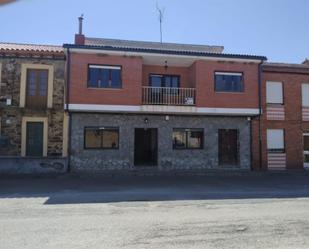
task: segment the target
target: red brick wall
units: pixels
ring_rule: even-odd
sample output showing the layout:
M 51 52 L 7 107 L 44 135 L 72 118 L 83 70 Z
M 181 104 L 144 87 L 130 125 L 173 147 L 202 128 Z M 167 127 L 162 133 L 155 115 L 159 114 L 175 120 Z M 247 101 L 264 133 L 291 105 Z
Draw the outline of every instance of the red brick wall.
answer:
M 258 64 L 245 63 L 227 62 L 198 61 L 196 60 L 194 68 L 195 70 L 196 86 L 196 90 L 197 94 L 196 98 L 197 106 L 202 107 L 210 107 L 233 108 L 258 108 Z M 221 93 L 215 92 L 214 87 L 214 74 L 216 71 L 231 72 L 242 72 L 244 76 L 244 92 L 240 93 Z
M 141 105 L 142 83 L 142 59 L 138 57 L 113 56 L 98 54 L 83 54 L 71 53 L 71 60 L 70 83 L 69 99 L 70 103 L 85 104 L 99 104 L 122 105 Z M 122 89 L 111 89 L 87 88 L 88 64 L 117 65 L 122 66 Z
M 143 65 L 141 57 L 130 57 L 93 54 L 85 54 L 71 53 L 71 65 L 70 94 L 69 99 L 70 103 L 81 104 L 99 104 L 122 105 L 141 105 L 142 85 L 147 85 L 149 80 L 149 73 L 171 74 L 180 75 L 181 79 L 181 87 L 196 87 L 196 94 L 197 106 L 202 107 L 239 108 L 258 108 L 258 64 L 229 62 L 197 61 L 189 67 L 169 67 L 166 69 L 162 66 Z M 88 64 L 117 65 L 122 66 L 122 78 L 123 80 L 122 89 L 101 89 L 87 88 Z M 214 75 L 215 71 L 244 72 L 245 90 L 243 93 L 216 93 L 214 89 Z
M 309 75 L 278 72 L 263 72 L 262 77 L 262 104 L 263 114 L 261 118 L 262 124 L 262 165 L 263 169 L 267 169 L 267 140 L 266 135 L 267 129 L 285 129 L 285 147 L 287 158 L 287 169 L 303 169 L 303 130 L 309 129 L 309 122 L 302 122 L 302 110 L 301 87 L 302 83 L 309 82 Z M 285 120 L 283 121 L 266 120 L 266 81 L 276 81 L 283 82 L 284 101 L 285 113 Z M 253 127 L 253 138 L 255 142 L 258 136 L 258 127 L 257 122 Z M 253 157 L 253 165 L 256 170 L 258 167 L 258 156 L 254 154 Z M 254 142 L 253 145 L 255 153 L 258 153 L 258 143 Z

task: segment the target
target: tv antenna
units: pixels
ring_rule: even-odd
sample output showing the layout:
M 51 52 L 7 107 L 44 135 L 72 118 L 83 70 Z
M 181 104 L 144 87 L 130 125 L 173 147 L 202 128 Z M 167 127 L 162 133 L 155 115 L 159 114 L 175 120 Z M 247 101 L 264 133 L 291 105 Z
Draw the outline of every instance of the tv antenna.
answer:
M 164 8 L 160 8 L 158 4 L 158 1 L 156 4 L 156 9 L 158 12 L 158 16 L 160 24 L 160 41 L 162 44 L 162 24 L 164 16 L 164 10 L 165 10 Z

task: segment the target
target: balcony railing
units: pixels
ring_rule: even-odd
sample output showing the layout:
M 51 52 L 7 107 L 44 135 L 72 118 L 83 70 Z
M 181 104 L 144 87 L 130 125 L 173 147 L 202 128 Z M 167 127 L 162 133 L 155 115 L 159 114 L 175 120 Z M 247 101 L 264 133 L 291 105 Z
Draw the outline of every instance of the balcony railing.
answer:
M 178 106 L 176 105 L 187 106 L 191 106 L 195 105 L 195 88 L 183 88 L 161 87 L 149 87 L 145 86 L 147 87 L 143 87 L 142 100 L 143 104 L 156 105 L 173 105 Z

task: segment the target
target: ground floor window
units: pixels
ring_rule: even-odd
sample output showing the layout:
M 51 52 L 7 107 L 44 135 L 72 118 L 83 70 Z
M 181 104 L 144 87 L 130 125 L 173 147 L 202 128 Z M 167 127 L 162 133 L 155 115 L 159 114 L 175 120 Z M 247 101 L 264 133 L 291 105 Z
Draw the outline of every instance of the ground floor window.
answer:
M 119 130 L 118 128 L 110 127 L 86 127 L 84 131 L 84 148 L 87 149 L 118 149 L 119 147 Z
M 173 148 L 176 149 L 202 149 L 203 147 L 203 129 L 173 129 Z
M 284 140 L 284 130 L 282 129 L 267 129 L 267 148 L 269 152 L 282 153 L 284 153 L 285 149 Z

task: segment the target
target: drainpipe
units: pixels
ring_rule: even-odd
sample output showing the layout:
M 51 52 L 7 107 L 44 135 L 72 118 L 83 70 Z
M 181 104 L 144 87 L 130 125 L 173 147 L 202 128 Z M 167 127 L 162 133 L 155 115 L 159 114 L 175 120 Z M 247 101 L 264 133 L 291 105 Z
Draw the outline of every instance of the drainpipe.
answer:
M 69 87 L 70 79 L 70 60 L 71 62 L 70 48 L 68 48 L 66 49 L 67 53 L 66 68 L 66 96 L 65 111 L 69 111 L 68 104 L 70 102 L 69 99 L 70 97 L 69 93 L 70 89 Z
M 259 63 L 258 68 L 258 86 L 259 104 L 259 115 L 258 119 L 259 139 L 259 169 L 261 172 L 262 168 L 262 126 L 261 122 L 262 108 L 262 71 L 262 65 L 264 62 L 264 60 L 263 60 Z
M 66 71 L 66 96 L 65 111 L 68 112 L 69 115 L 68 120 L 69 124 L 68 137 L 68 162 L 67 173 L 70 173 L 71 169 L 70 165 L 71 161 L 71 135 L 72 119 L 70 111 L 69 112 L 70 95 L 69 93 L 70 89 L 69 84 L 70 86 L 70 67 L 71 59 L 70 50 L 71 49 L 67 48 L 67 52 Z

